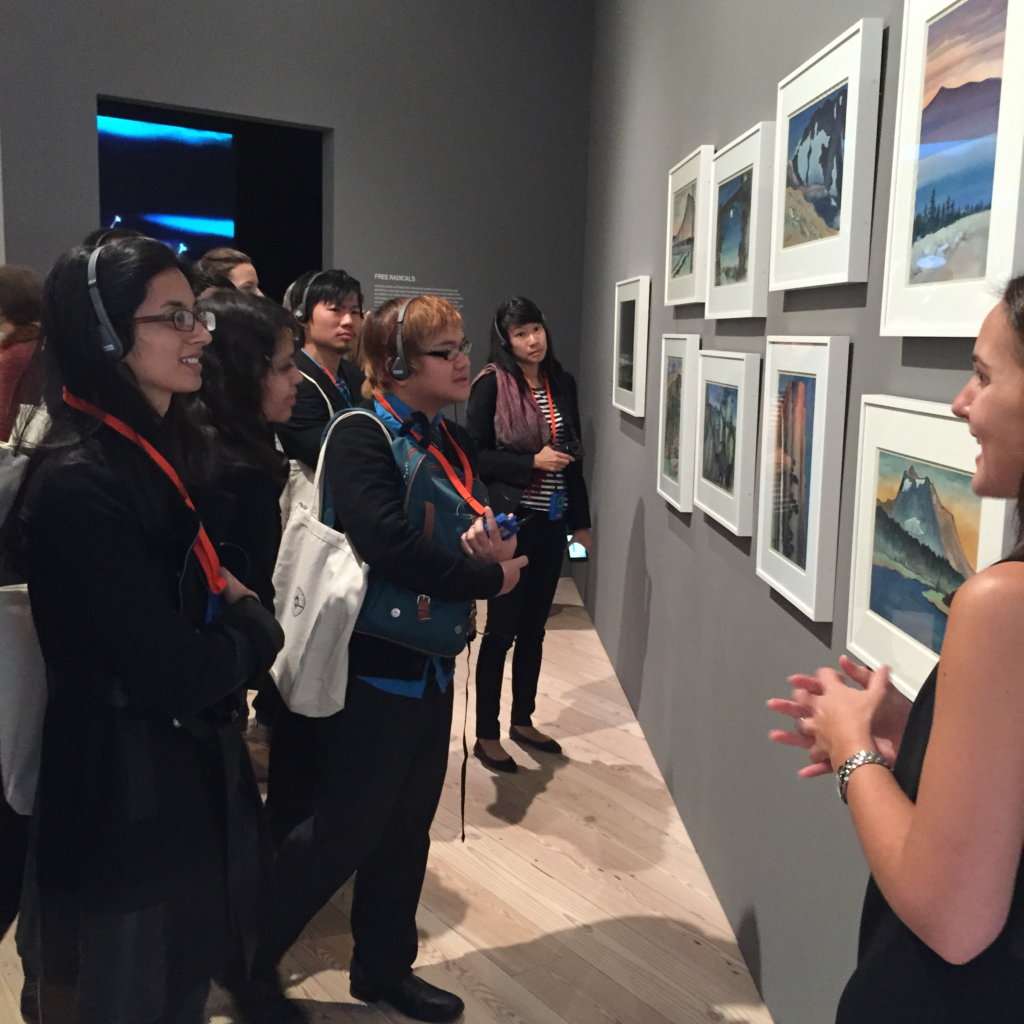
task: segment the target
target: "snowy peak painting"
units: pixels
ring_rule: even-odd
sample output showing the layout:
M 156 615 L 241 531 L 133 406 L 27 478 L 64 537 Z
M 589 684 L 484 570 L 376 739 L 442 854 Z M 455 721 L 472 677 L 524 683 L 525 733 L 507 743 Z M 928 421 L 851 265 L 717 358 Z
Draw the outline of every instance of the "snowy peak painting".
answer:
M 786 169 L 785 215 L 783 231 L 783 249 L 839 235 L 843 185 L 843 166 L 849 84 L 845 83 L 790 117 L 788 121 L 788 157 Z
M 693 274 L 693 254 L 695 225 L 696 189 L 696 181 L 691 181 L 673 194 L 672 215 L 672 238 L 671 277 L 676 278 Z
M 983 278 L 986 270 L 1004 56 L 1008 0 L 967 0 L 932 21 L 928 27 L 909 280 L 911 284 Z
M 971 474 L 879 450 L 870 605 L 871 610 L 937 654 L 944 639 L 949 597 L 976 572 L 982 501 L 971 490 Z

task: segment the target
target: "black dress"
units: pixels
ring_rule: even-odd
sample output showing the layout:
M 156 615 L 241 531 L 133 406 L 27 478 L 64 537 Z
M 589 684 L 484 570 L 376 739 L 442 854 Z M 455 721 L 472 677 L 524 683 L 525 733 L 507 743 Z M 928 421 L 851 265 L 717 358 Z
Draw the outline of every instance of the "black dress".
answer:
M 950 964 L 928 947 L 899 918 L 886 901 L 873 877 L 869 882 L 862 915 L 857 966 L 844 991 L 837 1012 L 836 1024 L 1006 1024 L 1024 1022 L 1024 869 L 1019 867 L 1007 924 L 993 943 L 977 957 L 965 965 Z M 893 775 L 910 800 L 915 800 L 933 720 L 938 666 L 922 688 L 912 708 Z

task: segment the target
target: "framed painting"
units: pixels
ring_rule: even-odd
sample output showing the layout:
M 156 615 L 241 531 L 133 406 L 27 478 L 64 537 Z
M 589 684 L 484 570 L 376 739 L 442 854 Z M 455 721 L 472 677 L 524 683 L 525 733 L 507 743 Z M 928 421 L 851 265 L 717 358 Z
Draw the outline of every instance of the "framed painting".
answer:
M 694 505 L 740 536 L 750 536 L 752 532 L 754 486 L 756 473 L 756 452 L 759 382 L 761 358 L 760 354 L 719 351 L 701 351 L 699 355 L 698 402 L 702 415 L 696 453 Z
M 763 390 L 756 573 L 813 621 L 830 621 L 833 613 L 849 349 L 848 337 L 768 337 Z
M 883 20 L 864 18 L 781 82 L 778 89 L 771 256 L 769 291 L 867 281 L 879 98 Z
M 649 311 L 650 307 L 650 276 L 644 275 L 616 283 L 615 292 L 613 390 L 613 406 L 635 417 L 644 417 L 645 404 Z
M 889 664 L 894 684 L 912 700 L 937 662 L 945 633 L 950 598 L 957 588 L 979 570 L 999 560 L 1012 541 L 1014 524 L 1013 502 L 977 497 L 970 488 L 979 448 L 965 421 L 957 419 L 946 404 L 867 394 L 862 397 L 847 645 L 851 652 L 873 668 Z
M 775 122 L 760 122 L 714 155 L 710 196 L 710 253 L 708 290 L 705 313 L 708 318 L 763 317 L 767 312 L 768 272 L 769 268 Z
M 906 0 L 880 334 L 975 337 L 1000 285 L 1024 266 L 1020 231 L 1022 150 L 1024 131 L 1024 63 L 1018 57 L 1024 49 L 1024 0 Z
M 714 146 L 704 144 L 669 171 L 665 285 L 665 306 L 704 302 L 706 297 L 708 266 L 708 231 L 710 211 L 706 198 L 709 193 Z
M 662 337 L 660 372 L 660 420 L 658 454 L 658 493 L 681 512 L 691 512 L 693 507 L 695 442 L 697 429 L 699 334 L 675 335 L 669 334 Z

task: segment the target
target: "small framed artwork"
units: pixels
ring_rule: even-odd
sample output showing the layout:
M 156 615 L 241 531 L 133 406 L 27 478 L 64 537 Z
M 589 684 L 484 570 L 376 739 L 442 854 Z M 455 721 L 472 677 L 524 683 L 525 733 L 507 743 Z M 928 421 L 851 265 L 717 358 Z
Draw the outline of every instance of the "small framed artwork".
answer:
M 759 506 L 756 573 L 813 621 L 831 621 L 833 611 L 849 351 L 848 337 L 768 337 L 762 406 Z
M 739 536 L 750 536 L 752 532 L 754 486 L 756 473 L 756 447 L 760 365 L 760 354 L 719 351 L 703 351 L 699 353 L 698 400 L 702 413 L 696 457 L 695 505 Z
M 705 311 L 707 318 L 761 317 L 766 315 L 769 268 L 775 122 L 761 122 L 714 155 L 710 201 L 711 241 L 708 294 Z
M 880 331 L 882 335 L 975 336 L 994 303 L 997 289 L 1024 266 L 1020 221 L 1024 90 L 1024 3 L 1020 0 L 906 0 Z
M 710 209 L 705 197 L 709 194 L 714 146 L 704 144 L 669 171 L 665 289 L 665 306 L 704 302 L 706 297 L 708 265 L 708 233 Z
M 644 417 L 645 404 L 650 288 L 650 276 L 644 275 L 616 283 L 615 294 L 613 393 L 613 406 L 635 417 Z
M 879 97 L 883 20 L 864 18 L 781 82 L 778 89 L 771 261 L 769 291 L 867 281 Z
M 947 405 L 887 396 L 869 395 L 862 397 L 847 647 L 872 668 L 889 664 L 894 684 L 912 700 L 937 662 L 945 634 L 950 599 L 958 587 L 978 571 L 999 560 L 1012 541 L 1014 513 L 1011 501 L 976 497 L 971 486 L 979 447 L 966 422 L 955 418 Z
M 658 456 L 658 493 L 681 512 L 692 512 L 694 483 L 694 456 L 697 428 L 699 334 L 663 335 L 660 370 L 660 422 Z

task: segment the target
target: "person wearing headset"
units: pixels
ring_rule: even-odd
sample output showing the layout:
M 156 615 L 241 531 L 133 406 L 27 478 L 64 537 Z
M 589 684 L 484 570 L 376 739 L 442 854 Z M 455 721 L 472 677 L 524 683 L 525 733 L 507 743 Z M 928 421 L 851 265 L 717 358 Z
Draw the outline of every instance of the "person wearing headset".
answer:
M 560 744 L 532 726 L 547 621 L 563 563 L 567 536 L 591 550 L 589 499 L 582 471 L 583 454 L 575 380 L 554 357 L 550 333 L 541 311 L 531 300 L 517 296 L 499 306 L 492 325 L 490 361 L 475 381 L 467 406 L 467 427 L 479 451 L 482 476 L 497 512 L 514 512 L 521 523 L 519 551 L 531 559 L 518 588 L 488 602 L 487 622 L 476 669 L 477 742 L 473 753 L 482 763 L 496 771 L 515 772 L 518 766 L 500 742 L 499 703 L 506 654 L 513 644 L 511 740 L 548 753 L 561 754 Z
M 23 912 L 18 948 L 38 982 L 42 1020 L 134 1024 L 202 1024 L 210 980 L 243 968 L 253 951 L 261 869 L 261 800 L 237 722 L 246 686 L 269 670 L 284 639 L 275 617 L 217 561 L 217 532 L 188 496 L 210 477 L 209 447 L 182 400 L 202 385 L 202 352 L 210 342 L 214 316 L 197 311 L 182 263 L 168 247 L 149 238 L 132 238 L 94 248 L 74 248 L 58 259 L 46 282 L 41 326 L 54 374 L 45 389 L 53 423 L 32 456 L 4 529 L 4 553 L 26 583 L 46 672 L 47 696 Z
M 289 458 L 314 471 L 318 460 L 323 432 L 332 416 L 343 409 L 365 404 L 360 393 L 365 374 L 348 358 L 363 323 L 363 299 L 360 283 L 342 269 L 306 273 L 290 286 L 286 307 L 290 301 L 293 314 L 303 328 L 304 344 L 296 359 L 296 365 L 302 374 L 292 415 L 287 423 L 278 425 L 277 432 L 282 448 Z

